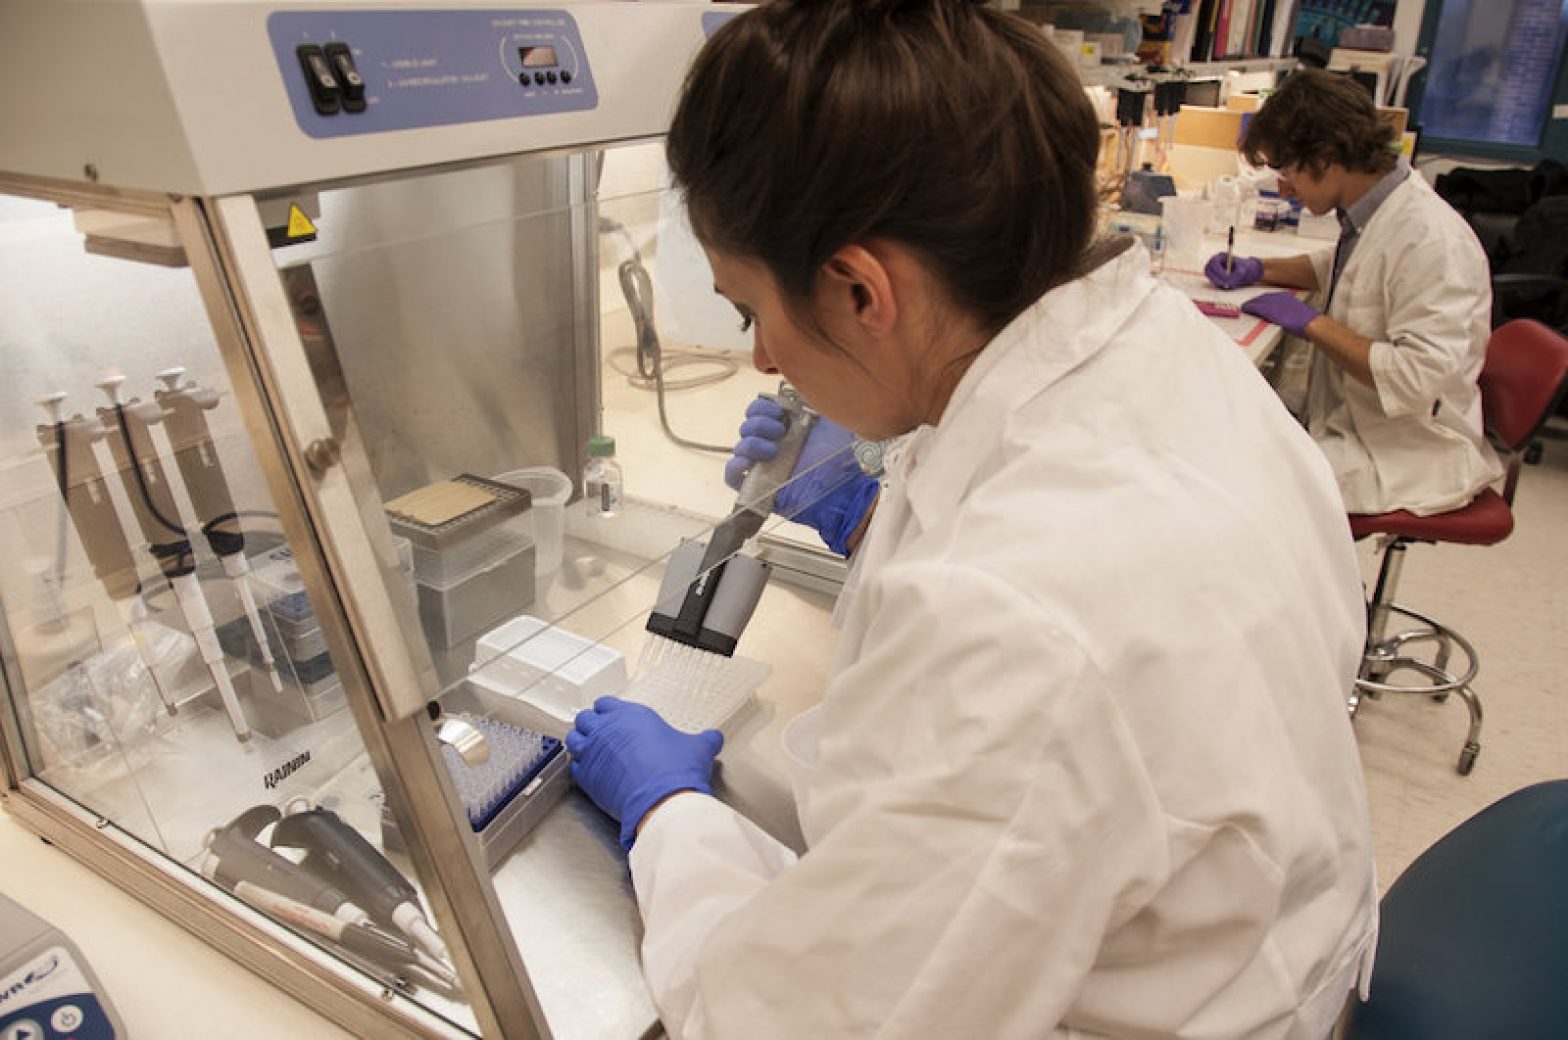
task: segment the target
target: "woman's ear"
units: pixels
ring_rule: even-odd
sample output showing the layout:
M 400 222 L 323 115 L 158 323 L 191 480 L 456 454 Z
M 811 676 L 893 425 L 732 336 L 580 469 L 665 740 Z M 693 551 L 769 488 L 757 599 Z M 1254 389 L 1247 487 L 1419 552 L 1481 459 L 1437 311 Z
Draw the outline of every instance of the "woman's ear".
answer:
M 885 335 L 893 329 L 898 319 L 900 286 L 895 261 L 886 249 L 873 245 L 851 244 L 840 248 L 824 264 L 818 287 L 818 300 L 837 321 L 851 321 L 870 334 Z

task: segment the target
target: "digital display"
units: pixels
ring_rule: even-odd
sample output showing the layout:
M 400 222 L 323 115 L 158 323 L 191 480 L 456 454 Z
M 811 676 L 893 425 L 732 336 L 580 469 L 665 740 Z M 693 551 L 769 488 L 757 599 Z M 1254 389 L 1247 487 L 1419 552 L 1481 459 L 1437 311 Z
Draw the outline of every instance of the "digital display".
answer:
M 529 46 L 527 47 L 519 47 L 519 54 L 523 68 L 541 68 L 558 66 L 558 62 L 555 48 L 551 46 Z

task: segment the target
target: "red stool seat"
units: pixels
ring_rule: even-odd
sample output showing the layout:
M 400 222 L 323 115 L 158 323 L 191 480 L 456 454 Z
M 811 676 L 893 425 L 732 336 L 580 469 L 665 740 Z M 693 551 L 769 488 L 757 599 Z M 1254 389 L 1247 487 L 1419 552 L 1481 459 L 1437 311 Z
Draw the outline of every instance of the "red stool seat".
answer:
M 1402 509 L 1380 514 L 1349 515 L 1353 537 L 1358 540 L 1374 534 L 1386 534 L 1429 542 L 1442 542 L 1481 545 L 1492 545 L 1508 537 L 1515 525 L 1510 507 L 1500 494 L 1487 487 L 1467 505 L 1455 510 L 1428 516 L 1418 516 Z
M 1348 516 L 1350 528 L 1356 540 L 1375 534 L 1387 535 L 1376 587 L 1367 605 L 1367 636 L 1361 667 L 1349 700 L 1350 714 L 1355 716 L 1363 694 L 1416 693 L 1443 700 L 1457 692 L 1470 713 L 1470 726 L 1456 767 L 1461 775 L 1470 773 L 1480 749 L 1481 704 L 1471 684 L 1479 667 L 1475 650 L 1459 633 L 1394 601 L 1395 590 L 1407 547 L 1414 542 L 1492 545 L 1508 537 L 1514 525 L 1511 507 L 1523 453 L 1568 393 L 1568 339 L 1537 322 L 1521 318 L 1496 328 L 1488 341 L 1485 361 L 1477 381 L 1487 437 L 1501 453 L 1505 474 L 1502 492 L 1485 489 L 1464 507 L 1432 516 L 1416 516 L 1404 510 Z M 1411 620 L 1417 627 L 1389 635 L 1388 622 L 1396 616 Z M 1403 681 L 1403 673 L 1415 673 L 1414 681 Z M 1456 665 L 1449 660 L 1455 652 L 1463 660 Z

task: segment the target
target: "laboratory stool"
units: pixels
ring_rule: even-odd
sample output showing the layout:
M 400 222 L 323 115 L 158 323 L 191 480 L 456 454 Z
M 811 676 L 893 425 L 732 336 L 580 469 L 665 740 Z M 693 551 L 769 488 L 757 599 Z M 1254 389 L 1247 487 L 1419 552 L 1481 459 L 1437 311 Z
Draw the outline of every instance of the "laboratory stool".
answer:
M 1440 701 L 1457 692 L 1469 711 L 1470 725 L 1456 768 L 1462 776 L 1470 773 L 1480 749 L 1481 704 L 1471 685 L 1478 671 L 1477 653 L 1463 636 L 1435 620 L 1393 602 L 1407 547 L 1417 542 L 1492 545 L 1508 537 L 1513 528 L 1512 503 L 1523 455 L 1568 391 L 1568 340 L 1539 322 L 1521 318 L 1502 325 L 1491 333 L 1479 382 L 1486 433 L 1507 467 L 1502 492 L 1487 487 L 1463 507 L 1436 515 L 1418 517 L 1404 510 L 1348 517 L 1355 540 L 1378 534 L 1383 540 L 1381 565 L 1374 592 L 1367 606 L 1367 635 L 1361 667 L 1348 702 L 1351 715 L 1357 714 L 1363 695 L 1375 697 L 1387 693 L 1421 693 Z M 1390 622 L 1397 616 L 1415 624 L 1389 635 Z M 1407 682 L 1396 674 L 1415 673 Z
M 1393 883 L 1381 901 L 1379 940 L 1367 1004 L 1353 1005 L 1341 1040 L 1521 1040 L 1568 1037 L 1568 807 L 1568 780 L 1554 780 L 1515 791 L 1459 825 L 1413 861 Z

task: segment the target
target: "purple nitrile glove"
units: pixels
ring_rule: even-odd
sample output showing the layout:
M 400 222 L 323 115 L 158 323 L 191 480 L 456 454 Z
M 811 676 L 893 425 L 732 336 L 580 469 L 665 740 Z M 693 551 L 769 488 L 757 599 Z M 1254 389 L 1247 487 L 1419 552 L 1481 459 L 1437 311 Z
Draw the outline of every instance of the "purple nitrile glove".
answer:
M 606 695 L 576 716 L 573 730 L 566 735 L 565 744 L 573 759 L 571 771 L 574 782 L 606 813 L 621 823 L 620 844 L 629 852 L 643 817 L 667 796 L 686 789 L 712 795 L 711 781 L 714 761 L 723 744 L 723 735 L 713 728 L 694 734 L 675 729 L 649 706 Z
M 1297 298 L 1290 291 L 1278 291 L 1257 296 L 1240 305 L 1243 311 L 1273 323 L 1295 336 L 1305 336 L 1305 327 L 1319 315 L 1319 311 Z
M 847 556 L 847 541 L 860 524 L 879 494 L 879 481 L 862 473 L 853 451 L 854 434 L 823 416 L 817 417 L 788 481 L 776 491 L 773 512 L 815 529 L 833 552 Z M 738 491 L 750 466 L 774 458 L 786 430 L 783 409 L 769 398 L 759 397 L 751 401 L 739 431 L 741 437 L 725 467 L 725 483 Z
M 1218 288 L 1229 290 L 1253 285 L 1260 281 L 1263 275 L 1263 262 L 1260 258 L 1239 256 L 1222 251 L 1213 255 L 1206 263 L 1204 272 L 1209 281 Z M 1226 271 L 1226 256 L 1230 257 L 1230 271 Z

